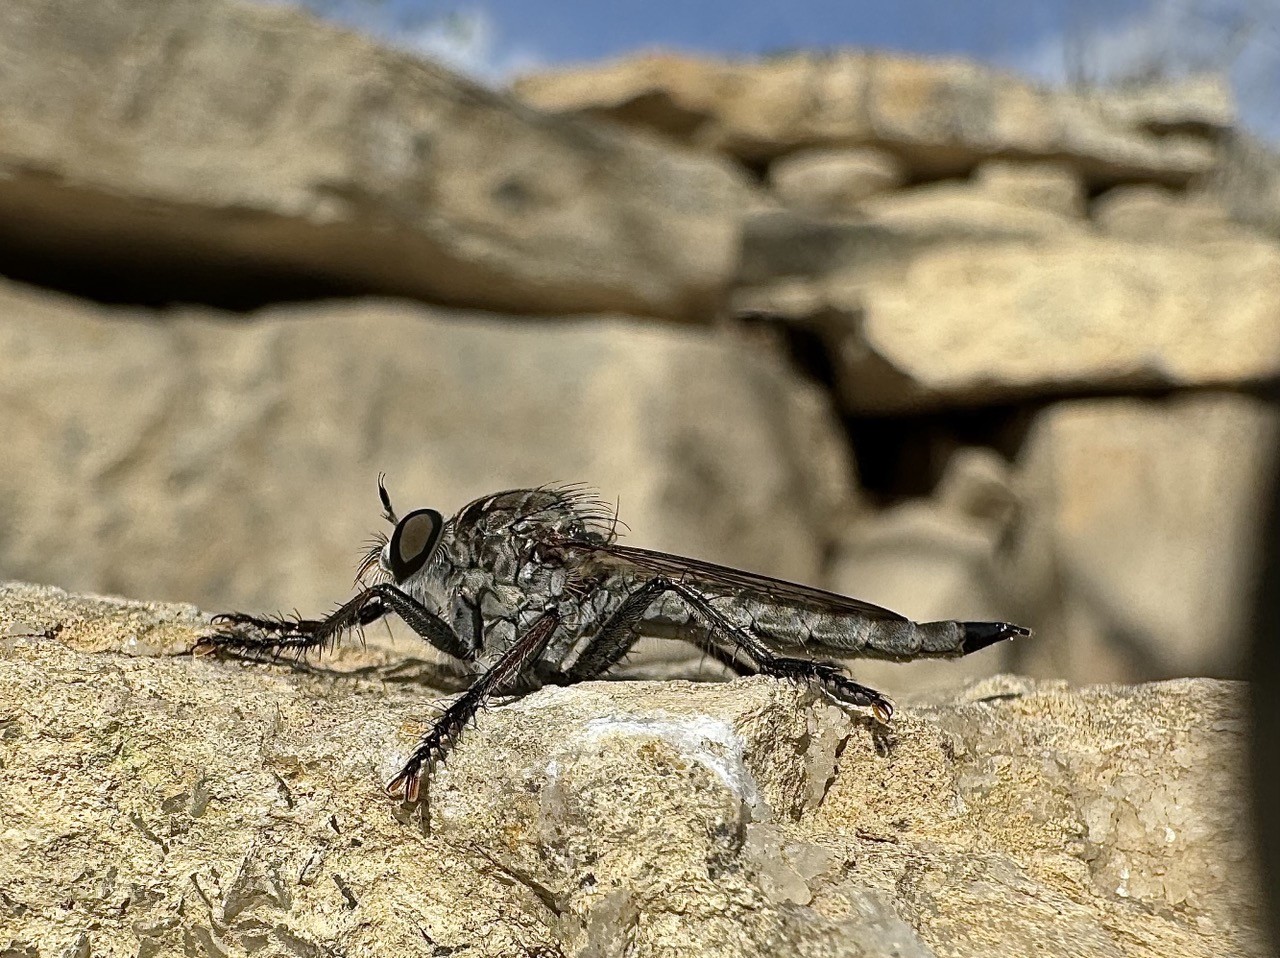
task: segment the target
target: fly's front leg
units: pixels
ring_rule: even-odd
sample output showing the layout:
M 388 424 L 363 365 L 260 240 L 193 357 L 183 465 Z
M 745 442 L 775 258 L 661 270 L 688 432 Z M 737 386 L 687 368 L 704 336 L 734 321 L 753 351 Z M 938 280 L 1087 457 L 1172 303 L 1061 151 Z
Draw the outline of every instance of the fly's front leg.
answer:
M 548 611 L 543 613 L 498 661 L 478 678 L 467 691 L 446 710 L 422 739 L 403 768 L 386 786 L 386 792 L 407 802 L 417 802 L 423 781 L 428 780 L 433 768 L 441 761 L 466 724 L 474 719 L 479 710 L 494 692 L 510 685 L 539 657 L 562 622 L 557 612 Z
M 200 640 L 196 652 L 227 652 L 274 658 L 289 652 L 299 655 L 335 644 L 344 632 L 371 624 L 393 611 L 420 636 L 441 651 L 456 658 L 467 659 L 474 657 L 474 648 L 461 639 L 447 623 L 416 600 L 389 583 L 381 583 L 363 591 L 323 620 L 256 617 L 241 613 L 227 613 L 215 616 L 213 622 L 222 624 L 221 628 Z

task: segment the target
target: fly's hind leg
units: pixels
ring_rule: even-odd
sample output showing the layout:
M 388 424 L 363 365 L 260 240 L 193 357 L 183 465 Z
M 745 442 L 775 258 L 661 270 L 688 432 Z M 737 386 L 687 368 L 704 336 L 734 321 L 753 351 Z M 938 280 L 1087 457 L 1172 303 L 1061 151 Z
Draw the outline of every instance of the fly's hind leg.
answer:
M 576 662 L 565 674 L 564 681 L 573 682 L 597 678 L 624 657 L 638 638 L 638 626 L 650 605 L 665 592 L 678 595 L 721 641 L 708 641 L 702 645 L 713 657 L 740 675 L 761 674 L 818 687 L 841 703 L 870 709 L 880 722 L 889 722 L 893 712 L 893 704 L 880 693 L 849 678 L 836 663 L 778 656 L 750 632 L 733 624 L 714 608 L 704 595 L 686 584 L 659 576 L 652 579 L 630 596 L 605 624 Z

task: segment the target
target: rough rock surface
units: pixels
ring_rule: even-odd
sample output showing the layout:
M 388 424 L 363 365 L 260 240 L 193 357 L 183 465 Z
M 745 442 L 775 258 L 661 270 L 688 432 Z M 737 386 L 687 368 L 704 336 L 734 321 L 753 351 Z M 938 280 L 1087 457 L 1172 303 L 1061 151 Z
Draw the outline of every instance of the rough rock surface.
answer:
M 513 90 L 532 104 L 550 110 L 587 113 L 653 129 L 754 162 L 768 161 L 796 149 L 829 146 L 875 146 L 889 149 L 902 158 L 914 176 L 959 176 L 989 157 L 1064 159 L 1096 186 L 1119 181 L 1163 182 L 1180 185 L 1214 166 L 1215 144 L 1166 122 L 1167 136 L 1151 132 L 1155 106 L 1119 114 L 1101 110 L 1091 96 L 1049 91 L 994 69 L 954 59 L 920 60 L 873 52 L 841 52 L 830 55 L 799 54 L 752 62 L 726 62 L 651 54 L 594 66 L 539 73 L 518 80 Z
M 429 811 L 394 806 L 379 789 L 439 706 L 427 691 L 358 678 L 191 658 L 124 654 L 131 642 L 158 635 L 152 652 L 176 653 L 193 641 L 201 621 L 196 610 L 71 597 L 46 587 L 0 587 L 0 947 L 12 955 L 211 956 L 535 955 L 1074 956 L 1261 956 L 1247 818 L 1240 803 L 1245 728 L 1241 688 L 1208 680 L 1078 690 L 999 679 L 974 688 L 950 704 L 902 710 L 883 732 L 794 688 L 762 678 L 717 685 L 602 683 L 545 691 L 487 711 L 434 780 Z M 55 640 L 30 633 L 62 626 Z
M 1023 648 L 1024 664 L 1044 674 L 1121 681 L 1137 676 L 1212 675 L 1245 677 L 1252 594 L 1263 545 L 1259 517 L 1280 463 L 1280 409 L 1245 395 L 1201 393 L 1158 400 L 1124 398 L 1066 401 L 1048 408 L 1034 422 L 1017 466 L 1021 492 L 1030 504 L 1017 559 L 1024 598 L 1041 606 L 1031 618 L 1046 640 Z
M 852 469 L 826 396 L 798 379 L 782 357 L 720 330 L 646 326 L 614 317 L 541 326 L 396 302 L 369 300 L 275 309 L 240 317 L 212 312 L 106 309 L 12 284 L 0 284 L 0 421 L 6 424 L 0 484 L 0 573 L 86 590 L 199 602 L 209 608 L 324 610 L 346 594 L 360 545 L 383 524 L 374 481 L 383 470 L 396 503 L 453 510 L 479 495 L 514 486 L 583 480 L 619 505 L 634 544 L 677 551 L 812 582 L 821 571 L 824 531 L 833 514 L 850 507 Z
M 27 256 L 106 276 L 129 275 L 156 301 L 232 295 L 224 288 L 274 278 L 520 313 L 585 313 L 605 310 L 704 320 L 720 301 L 736 255 L 741 184 L 727 163 L 599 125 L 546 116 L 437 67 L 281 6 L 223 0 L 10 0 L 0 5 L 0 122 L 0 241 Z

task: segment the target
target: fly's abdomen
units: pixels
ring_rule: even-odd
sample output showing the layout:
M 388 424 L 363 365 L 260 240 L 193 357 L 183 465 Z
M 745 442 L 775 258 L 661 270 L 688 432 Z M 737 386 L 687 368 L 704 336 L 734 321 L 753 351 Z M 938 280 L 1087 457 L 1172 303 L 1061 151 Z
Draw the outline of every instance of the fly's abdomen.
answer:
M 749 595 L 733 596 L 706 596 L 707 602 L 724 621 L 778 648 L 804 650 L 811 654 L 824 650 L 837 655 L 901 660 L 961 656 L 1014 636 L 1030 634 L 1029 630 L 1006 623 L 943 621 L 916 623 L 898 616 L 877 616 L 863 612 L 823 610 Z M 677 596 L 667 596 L 650 610 L 654 618 L 674 625 L 707 626 L 698 614 Z

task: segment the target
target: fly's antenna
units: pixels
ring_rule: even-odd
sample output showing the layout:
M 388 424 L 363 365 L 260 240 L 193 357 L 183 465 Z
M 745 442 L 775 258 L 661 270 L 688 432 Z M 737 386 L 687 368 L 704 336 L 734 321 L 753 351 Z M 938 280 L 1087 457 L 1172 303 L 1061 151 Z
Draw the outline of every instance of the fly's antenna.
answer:
M 378 485 L 381 502 L 383 506 L 383 516 L 387 521 L 393 525 L 397 525 L 399 521 L 397 516 L 392 506 L 388 492 L 385 486 L 385 473 L 380 472 L 378 478 Z
M 618 530 L 620 511 L 620 496 L 615 499 L 615 504 L 611 523 L 609 539 L 612 542 L 618 538 L 617 528 Z

